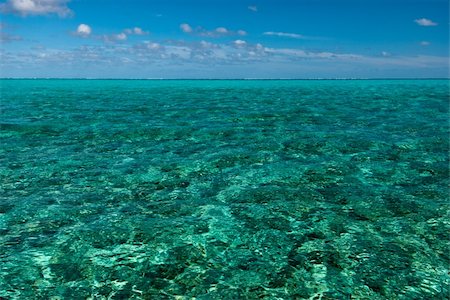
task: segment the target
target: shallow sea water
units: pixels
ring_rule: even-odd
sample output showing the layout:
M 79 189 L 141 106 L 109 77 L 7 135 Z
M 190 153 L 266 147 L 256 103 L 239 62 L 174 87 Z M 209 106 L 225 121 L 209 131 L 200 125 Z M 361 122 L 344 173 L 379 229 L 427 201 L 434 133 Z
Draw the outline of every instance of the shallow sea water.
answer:
M 1 80 L 0 175 L 0 299 L 169 299 L 258 299 L 449 299 L 449 293 L 449 84 L 449 80 L 252 81 Z

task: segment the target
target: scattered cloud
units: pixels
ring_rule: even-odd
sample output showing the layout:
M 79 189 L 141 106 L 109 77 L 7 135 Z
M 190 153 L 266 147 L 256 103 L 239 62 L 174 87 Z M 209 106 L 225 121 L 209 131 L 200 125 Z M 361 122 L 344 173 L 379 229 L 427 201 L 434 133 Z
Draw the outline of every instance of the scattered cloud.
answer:
M 192 27 L 188 24 L 186 23 L 182 23 L 184 24 L 180 24 L 180 28 L 183 32 L 188 33 L 192 33 L 193 31 Z
M 71 0 L 8 0 L 4 3 L 0 4 L 0 11 L 7 13 L 15 13 L 23 16 L 34 15 L 43 15 L 56 14 L 61 17 L 66 17 L 71 15 L 74 13 L 67 7 L 67 3 Z
M 248 5 L 248 9 L 254 12 L 257 12 L 258 10 L 257 6 L 253 5 L 249 6 Z
M 0 69 L 9 71 L 6 75 L 34 74 L 41 69 L 40 76 L 70 76 L 75 71 L 82 76 L 93 76 L 104 77 L 107 69 L 107 76 L 116 77 L 126 71 L 127 76 L 136 77 L 156 76 L 163 77 L 179 77 L 180 70 L 190 77 L 218 76 L 223 77 L 227 74 L 216 70 L 230 70 L 229 76 L 251 76 L 276 77 L 280 76 L 297 77 L 309 77 L 320 76 L 324 70 L 336 70 L 327 76 L 343 76 L 342 71 L 351 68 L 351 72 L 343 74 L 346 76 L 365 76 L 364 74 L 378 74 L 384 70 L 400 70 L 402 75 L 411 73 L 410 71 L 418 72 L 424 76 L 437 72 L 447 72 L 448 57 L 430 56 L 395 56 L 385 57 L 381 55 L 372 56 L 348 53 L 340 53 L 289 48 L 270 48 L 259 44 L 252 44 L 239 39 L 229 43 L 213 43 L 205 41 L 195 42 L 188 42 L 180 40 L 160 42 L 148 41 L 140 42 L 133 45 L 122 43 L 111 43 L 78 47 L 64 50 L 45 48 L 36 48 L 25 50 L 13 51 L 3 50 L 0 62 Z M 52 73 L 56 70 L 68 70 L 64 73 Z M 207 70 L 206 73 L 194 73 L 200 70 Z
M 127 40 L 129 36 L 133 35 L 140 36 L 148 35 L 149 33 L 148 31 L 144 31 L 141 27 L 136 27 L 129 29 L 124 29 L 122 32 L 110 34 L 96 35 L 92 35 L 92 29 L 89 25 L 85 24 L 80 24 L 77 29 L 73 34 L 80 37 L 85 38 L 90 38 L 103 41 L 104 42 L 112 43 L 117 42 L 122 42 Z
M 318 52 L 307 51 L 299 49 L 285 48 L 264 48 L 264 51 L 273 55 L 282 56 L 289 58 L 296 59 L 300 58 L 305 59 L 307 58 L 312 59 L 328 59 L 357 58 L 357 55 L 349 54 L 338 54 L 330 52 L 322 52 L 318 51 Z
M 229 32 L 226 28 L 222 27 L 217 27 L 215 31 L 220 34 L 228 34 Z
M 162 49 L 162 46 L 158 43 L 146 41 L 146 42 L 142 43 L 146 46 L 147 49 L 152 50 L 158 50 Z
M 422 46 L 429 46 L 431 43 L 427 41 L 421 41 L 420 44 Z
M 247 44 L 246 41 L 242 40 L 236 40 L 232 42 L 234 43 L 233 44 L 238 47 L 241 47 L 246 45 Z
M 185 33 L 192 34 L 204 37 L 214 37 L 233 36 L 240 35 L 238 36 L 243 36 L 247 35 L 247 32 L 241 29 L 236 31 L 230 30 L 224 27 L 217 27 L 216 29 L 212 30 L 208 30 L 200 26 L 196 27 L 195 29 L 187 23 L 182 23 L 184 24 L 180 24 L 180 29 Z
M 148 35 L 149 33 L 148 31 L 144 31 L 142 28 L 138 27 L 135 27 L 131 29 L 125 29 L 124 32 L 125 34 L 132 35 Z
M 439 24 L 437 23 L 432 21 L 432 20 L 424 18 L 420 18 L 422 19 L 418 19 L 414 20 L 414 22 L 421 26 L 436 26 Z
M 92 30 L 90 26 L 86 24 L 80 24 L 77 28 L 77 29 L 75 33 L 77 35 L 84 38 L 90 36 L 92 32 Z
M 144 31 L 141 27 L 135 27 L 131 29 L 125 29 L 121 32 L 117 34 L 103 35 L 102 38 L 105 42 L 110 42 L 123 41 L 127 40 L 129 36 L 133 35 L 140 36 L 148 35 L 149 33 L 148 31 Z
M 202 40 L 201 42 L 200 40 L 200 45 L 202 48 L 209 49 L 216 47 L 217 45 L 213 43 Z
M 124 33 L 120 33 L 113 36 L 118 40 L 125 40 L 127 39 L 127 35 Z
M 284 37 L 292 38 L 297 39 L 306 39 L 306 37 L 300 34 L 294 33 L 278 32 L 274 32 L 270 31 L 268 32 L 264 32 L 263 35 L 273 36 Z
M 122 32 L 121 33 L 115 34 L 106 35 L 102 35 L 101 38 L 104 42 L 118 42 L 127 40 L 128 37 L 126 33 Z
M 383 57 L 388 57 L 392 55 L 390 53 L 386 51 L 382 51 L 381 54 Z

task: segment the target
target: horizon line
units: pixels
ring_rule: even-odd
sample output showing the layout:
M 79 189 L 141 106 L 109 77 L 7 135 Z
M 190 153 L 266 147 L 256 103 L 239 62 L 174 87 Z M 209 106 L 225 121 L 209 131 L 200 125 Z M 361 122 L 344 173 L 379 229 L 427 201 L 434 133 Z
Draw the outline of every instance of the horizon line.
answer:
M 115 77 L 111 78 L 93 77 L 0 77 L 0 80 L 156 80 L 211 80 L 209 81 L 218 80 L 216 81 L 225 80 L 262 80 L 260 81 L 269 80 L 450 80 L 450 76 L 448 77 L 356 77 L 330 78 L 326 77 L 322 78 L 259 78 L 127 78 Z

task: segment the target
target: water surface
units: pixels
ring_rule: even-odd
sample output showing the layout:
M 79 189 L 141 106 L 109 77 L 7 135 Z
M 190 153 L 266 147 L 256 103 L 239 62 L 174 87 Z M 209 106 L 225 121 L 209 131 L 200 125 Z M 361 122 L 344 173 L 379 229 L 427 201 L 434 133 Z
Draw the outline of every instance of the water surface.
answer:
M 310 299 L 443 299 L 448 297 L 449 275 L 449 80 L 253 81 L 1 80 L 0 183 L 0 296 L 9 299 L 85 299 L 168 299 L 179 296 L 207 299 Z

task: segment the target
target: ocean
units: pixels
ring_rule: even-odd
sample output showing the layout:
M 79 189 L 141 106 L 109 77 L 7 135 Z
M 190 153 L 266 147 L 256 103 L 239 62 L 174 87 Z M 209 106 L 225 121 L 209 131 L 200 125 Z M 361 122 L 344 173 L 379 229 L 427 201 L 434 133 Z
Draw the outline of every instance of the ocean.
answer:
M 449 80 L 37 80 L 4 80 L 0 81 L 0 299 L 279 299 L 449 299 L 449 262 L 450 203 L 449 196 Z

